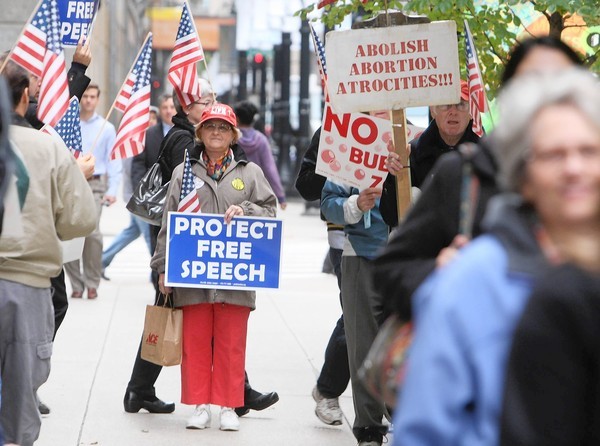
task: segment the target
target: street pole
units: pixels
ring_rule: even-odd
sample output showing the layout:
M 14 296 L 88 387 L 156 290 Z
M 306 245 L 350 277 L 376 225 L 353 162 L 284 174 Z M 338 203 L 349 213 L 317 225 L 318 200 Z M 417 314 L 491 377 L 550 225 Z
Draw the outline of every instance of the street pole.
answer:
M 291 190 L 294 182 L 291 165 L 290 150 L 292 139 L 291 128 L 289 119 L 290 105 L 290 62 L 291 40 L 291 33 L 287 32 L 282 32 L 281 55 L 281 100 L 279 106 L 281 141 L 279 163 L 279 171 L 282 182 L 286 191 Z
M 247 51 L 241 49 L 238 53 L 238 63 L 239 81 L 237 95 L 237 100 L 239 101 L 246 100 L 248 96 L 247 87 L 247 74 L 248 70 Z
M 310 104 L 309 89 L 310 67 L 310 50 L 309 46 L 310 32 L 309 24 L 307 20 L 303 20 L 300 29 L 301 37 L 300 60 L 300 88 L 299 113 L 299 137 L 297 143 L 297 147 L 298 151 L 303 153 L 307 147 L 310 140 L 311 133 L 310 124 Z M 298 159 L 302 158 L 299 155 Z

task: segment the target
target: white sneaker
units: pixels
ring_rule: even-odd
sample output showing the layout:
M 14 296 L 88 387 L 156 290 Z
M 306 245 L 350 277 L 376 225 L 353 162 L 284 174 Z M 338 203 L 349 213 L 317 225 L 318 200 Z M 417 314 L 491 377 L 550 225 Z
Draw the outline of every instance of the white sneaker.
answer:
M 226 407 L 222 407 L 220 414 L 220 430 L 227 431 L 238 431 L 240 426 L 239 419 L 233 408 Z
M 188 429 L 204 429 L 210 427 L 211 421 L 211 414 L 209 405 L 205 404 L 197 405 L 192 416 L 188 419 L 186 427 Z
M 315 386 L 312 392 L 313 398 L 317 404 L 315 411 L 316 416 L 324 423 L 330 425 L 342 425 L 343 414 L 340 407 L 338 398 L 325 398 L 318 390 L 316 386 Z

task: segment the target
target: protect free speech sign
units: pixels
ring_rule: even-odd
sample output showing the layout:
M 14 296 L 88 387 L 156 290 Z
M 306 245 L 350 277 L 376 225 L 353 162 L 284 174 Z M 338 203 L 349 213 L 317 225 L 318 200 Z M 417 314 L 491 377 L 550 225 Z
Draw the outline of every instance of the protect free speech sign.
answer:
M 223 215 L 209 214 L 193 214 L 170 212 L 168 217 L 165 284 L 174 287 L 230 289 L 250 290 L 279 287 L 282 231 L 282 221 L 274 218 L 234 217 L 230 224 L 225 225 Z
M 64 46 L 76 46 L 81 36 L 88 36 L 93 19 L 98 7 L 99 0 L 57 0 L 57 4 L 61 25 L 61 41 Z

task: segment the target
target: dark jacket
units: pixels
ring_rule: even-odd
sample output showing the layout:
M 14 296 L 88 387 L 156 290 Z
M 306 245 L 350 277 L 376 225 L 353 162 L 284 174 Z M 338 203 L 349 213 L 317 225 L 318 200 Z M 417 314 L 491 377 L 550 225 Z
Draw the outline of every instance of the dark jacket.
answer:
M 75 96 L 81 101 L 83 94 L 92 80 L 84 74 L 87 67 L 76 62 L 73 62 L 67 74 L 70 97 Z M 36 129 L 41 129 L 44 124 L 37 117 L 37 100 L 33 99 L 30 99 L 29 105 L 25 116 L 28 122 Z
M 572 265 L 565 265 L 550 271 L 539 283 L 532 295 L 514 335 L 513 345 L 508 364 L 500 436 L 500 445 L 557 446 L 584 445 L 600 445 L 600 317 L 600 276 L 586 272 Z
M 158 160 L 161 144 L 164 138 L 162 123 L 159 123 L 151 127 L 146 131 L 145 148 L 141 153 L 132 158 L 131 176 L 132 184 L 135 187 L 149 168 Z
M 431 172 L 437 160 L 444 154 L 454 151 L 456 147 L 466 142 L 477 142 L 481 139 L 472 131 L 472 121 L 470 121 L 465 132 L 456 146 L 450 146 L 446 144 L 440 135 L 436 121 L 432 121 L 425 131 L 417 138 L 410 143 L 411 147 L 410 162 L 411 182 L 411 186 L 421 188 Z M 398 225 L 397 210 L 397 198 L 395 177 L 389 174 L 384 183 L 380 209 L 384 218 L 389 227 L 394 227 Z
M 459 232 L 462 175 L 464 159 L 459 151 L 453 151 L 442 156 L 432 171 L 430 178 L 425 182 L 421 195 L 403 222 L 393 234 L 389 242 L 375 262 L 375 285 L 379 292 L 385 297 L 388 308 L 398 313 L 407 320 L 411 318 L 411 297 L 416 289 L 435 268 L 435 260 L 440 251 L 449 245 Z M 481 144 L 471 160 L 473 173 L 479 180 L 479 196 L 473 222 L 473 237 L 482 233 L 481 223 L 489 199 L 498 192 L 495 180 L 496 166 L 492 157 L 485 145 Z
M 295 188 L 305 200 L 310 201 L 319 200 L 321 197 L 321 192 L 327 178 L 315 173 L 321 129 L 320 127 L 314 134 L 311 140 L 310 144 L 305 153 L 303 158 L 298 176 L 295 183 Z

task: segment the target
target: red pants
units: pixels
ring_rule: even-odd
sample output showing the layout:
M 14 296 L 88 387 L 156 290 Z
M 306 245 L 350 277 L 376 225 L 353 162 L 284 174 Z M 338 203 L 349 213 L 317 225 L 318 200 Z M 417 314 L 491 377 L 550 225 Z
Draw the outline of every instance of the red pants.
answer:
M 239 407 L 244 405 L 245 355 L 247 332 L 247 324 L 250 311 L 249 307 L 220 303 L 216 304 L 197 304 L 183 307 L 183 353 L 181 366 L 182 384 L 182 403 L 191 405 L 206 404 L 213 404 L 226 407 Z

